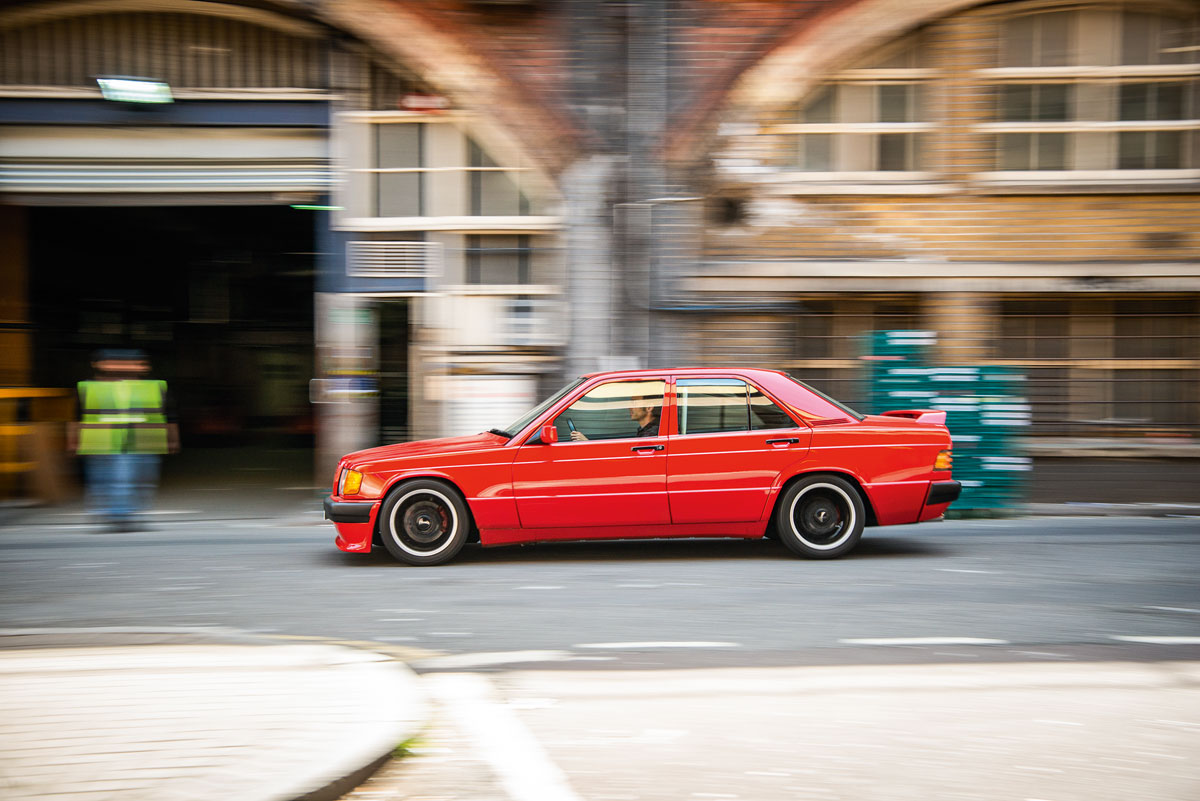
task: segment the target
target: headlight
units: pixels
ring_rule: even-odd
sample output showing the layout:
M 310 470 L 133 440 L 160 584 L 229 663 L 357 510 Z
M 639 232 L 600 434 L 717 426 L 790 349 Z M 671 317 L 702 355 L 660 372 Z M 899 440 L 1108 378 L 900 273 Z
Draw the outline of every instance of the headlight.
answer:
M 941 450 L 935 459 L 934 470 L 952 470 L 952 450 Z
M 342 475 L 340 491 L 340 496 L 353 495 L 358 494 L 360 490 L 363 477 L 362 473 L 352 470 L 345 470 Z

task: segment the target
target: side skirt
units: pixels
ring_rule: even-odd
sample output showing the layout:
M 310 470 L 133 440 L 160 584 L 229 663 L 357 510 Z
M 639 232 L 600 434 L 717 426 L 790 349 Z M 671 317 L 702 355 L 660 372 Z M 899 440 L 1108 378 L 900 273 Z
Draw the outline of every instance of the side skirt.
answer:
M 549 541 L 615 539 L 649 539 L 698 537 L 761 538 L 765 530 L 761 522 L 747 523 L 694 524 L 668 525 L 572 527 L 525 529 L 480 529 L 480 541 L 483 547 Z

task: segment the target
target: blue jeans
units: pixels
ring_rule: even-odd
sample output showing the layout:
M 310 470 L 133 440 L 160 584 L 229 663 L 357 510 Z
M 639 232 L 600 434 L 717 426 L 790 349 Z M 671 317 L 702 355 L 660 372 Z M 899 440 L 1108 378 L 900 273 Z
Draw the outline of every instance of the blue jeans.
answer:
M 156 488 L 160 459 L 159 455 L 122 453 L 88 456 L 86 464 L 88 505 L 90 509 L 110 522 L 119 523 L 128 521 L 148 507 Z

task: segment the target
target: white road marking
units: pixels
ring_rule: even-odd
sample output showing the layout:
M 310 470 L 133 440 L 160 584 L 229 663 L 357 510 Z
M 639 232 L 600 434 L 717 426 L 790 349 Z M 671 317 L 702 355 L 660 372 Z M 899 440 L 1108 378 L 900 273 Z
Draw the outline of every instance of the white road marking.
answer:
M 880 645 L 884 646 L 901 645 L 1006 645 L 1011 643 L 1005 640 L 985 638 L 957 637 L 914 637 L 910 638 L 863 638 L 839 639 L 838 642 L 843 644 L 864 645 Z
M 971 574 L 995 574 L 1000 571 L 981 570 L 973 569 L 957 569 L 941 568 L 939 569 L 934 569 L 940 572 L 964 573 Z
M 732 648 L 741 647 L 740 643 L 697 641 L 648 641 L 646 642 L 618 642 L 577 644 L 572 647 L 579 648 L 610 649 L 670 648 Z
M 113 566 L 120 563 L 110 562 L 108 563 L 79 563 L 59 566 L 61 569 L 84 568 L 89 568 Z
M 1182 612 L 1191 613 L 1200 613 L 1200 609 L 1175 607 L 1155 606 L 1146 606 L 1142 608 L 1164 611 Z
M 1152 644 L 1169 645 L 1195 645 L 1200 644 L 1200 636 L 1125 636 L 1113 635 L 1109 638 L 1120 641 Z
M 466 668 L 526 662 L 549 662 L 568 661 L 573 657 L 569 652 L 556 650 L 528 650 L 524 651 L 500 652 L 486 652 L 448 655 L 419 660 L 412 664 L 422 668 Z
M 540 744 L 520 721 L 515 712 L 496 699 L 491 684 L 480 676 L 467 674 L 431 674 L 422 680 L 433 696 L 449 713 L 459 727 L 476 742 L 477 752 L 492 767 L 509 796 L 515 801 L 582 801 L 569 785 L 566 775 L 552 762 Z

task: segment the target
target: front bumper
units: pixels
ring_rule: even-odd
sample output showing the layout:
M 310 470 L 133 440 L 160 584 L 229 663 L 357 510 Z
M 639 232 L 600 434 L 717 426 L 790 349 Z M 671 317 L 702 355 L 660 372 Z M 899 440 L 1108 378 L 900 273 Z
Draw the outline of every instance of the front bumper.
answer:
M 324 500 L 324 518 L 335 523 L 370 523 L 372 510 L 380 502 L 376 500 L 366 501 L 335 501 L 332 496 L 327 496 Z
M 371 550 L 376 515 L 381 504 L 381 500 L 361 501 L 336 501 L 331 495 L 324 499 L 324 518 L 333 522 L 338 533 L 335 543 L 340 550 L 348 552 L 367 553 Z

